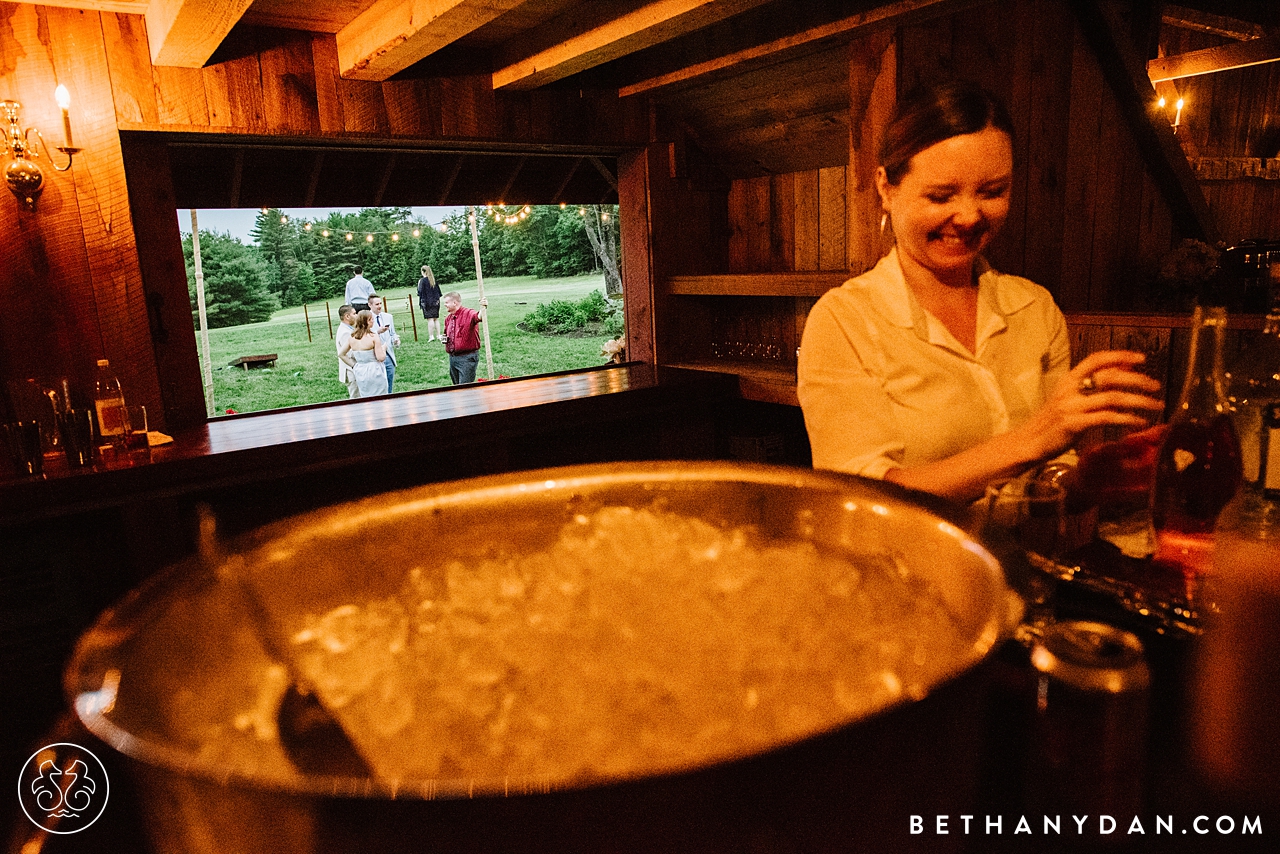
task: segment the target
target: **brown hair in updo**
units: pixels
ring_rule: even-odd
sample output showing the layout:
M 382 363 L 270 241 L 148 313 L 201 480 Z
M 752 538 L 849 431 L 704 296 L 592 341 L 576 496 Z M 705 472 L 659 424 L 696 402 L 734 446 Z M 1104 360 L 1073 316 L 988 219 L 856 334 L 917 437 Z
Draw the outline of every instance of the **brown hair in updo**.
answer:
M 880 150 L 880 161 L 890 185 L 897 186 L 908 171 L 911 159 L 918 153 L 949 138 L 979 132 L 989 127 L 1004 131 L 1013 140 L 1013 124 L 1007 109 L 991 92 L 970 81 L 949 80 L 917 85 L 900 101 L 883 139 Z

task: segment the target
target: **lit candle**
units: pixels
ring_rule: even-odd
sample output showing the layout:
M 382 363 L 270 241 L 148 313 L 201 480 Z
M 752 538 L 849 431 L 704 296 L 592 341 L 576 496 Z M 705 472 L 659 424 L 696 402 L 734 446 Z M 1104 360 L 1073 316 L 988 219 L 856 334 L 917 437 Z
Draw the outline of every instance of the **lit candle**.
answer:
M 59 84 L 55 91 L 55 98 L 61 110 L 64 130 L 64 147 L 68 149 L 73 147 L 71 127 L 69 116 L 70 95 L 65 85 Z
M 1176 111 L 1174 123 L 1175 128 L 1180 125 L 1180 118 L 1184 103 L 1184 98 L 1179 98 L 1176 103 Z

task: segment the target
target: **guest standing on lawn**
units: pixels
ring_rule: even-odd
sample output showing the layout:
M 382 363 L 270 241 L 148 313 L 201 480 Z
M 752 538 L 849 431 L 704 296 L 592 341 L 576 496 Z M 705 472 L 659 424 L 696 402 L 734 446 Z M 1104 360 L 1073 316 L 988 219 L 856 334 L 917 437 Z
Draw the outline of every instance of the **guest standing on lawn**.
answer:
M 347 281 L 345 288 L 345 303 L 352 305 L 357 312 L 369 309 L 369 296 L 374 293 L 374 285 L 362 275 L 362 266 L 357 265 L 352 268 L 353 274 L 352 278 Z
M 339 380 L 347 387 L 349 398 L 353 399 L 359 397 L 359 391 L 352 365 L 344 359 L 342 354 L 346 352 L 348 343 L 354 328 L 356 313 L 351 305 L 344 304 L 339 309 L 340 324 L 335 336 L 335 344 L 339 357 Z
M 386 350 L 386 359 L 384 363 L 387 379 L 388 393 L 392 392 L 397 364 L 396 349 L 401 345 L 401 338 L 395 330 L 393 317 L 390 313 L 383 310 L 383 298 L 375 293 L 369 296 L 370 310 L 373 316 L 373 330 L 381 339 Z
M 438 317 L 442 296 L 440 288 L 429 265 L 422 265 L 421 270 L 422 277 L 418 280 L 417 289 L 420 306 L 427 323 L 428 332 L 430 341 L 442 338 Z
M 449 357 L 449 371 L 452 384 L 456 385 L 475 382 L 480 343 L 476 328 L 482 319 L 478 311 L 463 307 L 461 294 L 455 291 L 444 295 L 442 300 L 447 313 L 442 340 Z M 487 308 L 487 299 L 480 299 L 480 305 Z

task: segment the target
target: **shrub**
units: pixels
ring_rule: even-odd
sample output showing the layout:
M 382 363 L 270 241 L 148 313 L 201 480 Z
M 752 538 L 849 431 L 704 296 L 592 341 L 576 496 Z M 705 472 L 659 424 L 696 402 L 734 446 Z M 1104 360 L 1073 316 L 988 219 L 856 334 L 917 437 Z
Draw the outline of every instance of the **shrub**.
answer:
M 596 290 L 577 302 L 555 300 L 545 304 L 539 303 L 535 310 L 527 315 L 520 325 L 525 330 L 536 333 L 549 334 L 563 334 L 584 328 L 590 323 L 604 323 L 606 332 L 616 326 L 620 335 L 621 327 L 621 315 L 617 308 L 607 300 L 601 291 Z

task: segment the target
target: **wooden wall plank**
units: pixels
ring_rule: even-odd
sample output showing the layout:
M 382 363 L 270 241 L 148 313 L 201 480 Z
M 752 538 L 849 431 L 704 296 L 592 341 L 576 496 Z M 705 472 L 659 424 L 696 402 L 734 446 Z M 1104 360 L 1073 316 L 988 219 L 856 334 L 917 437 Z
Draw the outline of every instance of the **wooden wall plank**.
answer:
M 795 270 L 795 225 L 796 203 L 795 178 L 794 173 L 787 173 L 769 177 L 769 202 L 770 206 L 769 225 L 769 255 L 766 269 L 775 272 Z
M 1084 311 L 1089 309 L 1095 211 L 1097 163 L 1100 143 L 1102 102 L 1105 83 L 1077 27 L 1073 28 L 1072 63 L 1064 202 L 1066 213 L 1063 232 L 1062 270 L 1058 296 L 1059 304 L 1063 311 Z
M 444 136 L 474 138 L 496 137 L 498 128 L 496 102 L 489 75 L 470 75 L 440 79 Z
M 259 58 L 265 126 L 272 132 L 315 133 L 321 131 L 315 70 L 310 36 L 299 34 L 263 51 Z
M 819 269 L 819 175 L 817 170 L 809 170 L 795 174 L 795 204 L 794 269 L 798 271 L 813 271 Z
M 171 67 L 151 67 L 156 96 L 158 121 L 162 124 L 186 126 L 208 126 L 210 122 L 208 102 L 204 86 L 203 70 Z
M 228 127 L 264 132 L 268 130 L 261 78 L 261 69 L 258 55 L 250 55 L 211 65 L 201 69 L 209 108 L 209 124 L 215 127 Z
M 1121 244 L 1122 192 L 1124 185 L 1124 171 L 1130 165 L 1125 146 L 1127 141 L 1122 116 L 1109 92 L 1104 92 L 1101 101 L 1100 130 L 1095 178 L 1094 225 L 1092 240 L 1089 298 L 1088 307 L 1093 310 L 1112 308 L 1108 300 L 1107 286 L 1122 262 L 1124 248 Z
M 846 231 L 847 227 L 846 204 L 846 179 L 844 167 L 827 167 L 819 170 L 819 270 L 846 270 L 849 266 L 846 250 Z
M 897 53 L 894 33 L 883 31 L 852 42 L 848 53 L 849 73 L 849 153 L 846 171 L 846 243 L 847 267 L 861 271 L 871 268 L 889 248 L 882 239 L 880 224 L 883 212 L 874 180 L 884 130 L 891 118 L 897 102 Z
M 769 177 L 740 179 L 732 182 L 728 198 L 729 240 L 728 244 L 729 272 L 735 273 L 767 272 L 770 259 L 770 217 L 771 213 Z
M 69 9 L 48 9 L 49 48 L 57 77 L 71 89 L 73 103 L 83 103 L 77 135 L 83 149 L 70 175 L 74 181 L 74 192 L 66 201 L 78 212 L 79 230 L 70 232 L 63 240 L 71 246 L 82 240 L 93 298 L 88 304 L 97 316 L 80 322 L 82 331 L 97 327 L 103 354 L 110 359 L 128 399 L 146 406 L 157 414 L 157 429 L 165 429 L 160 385 L 147 316 L 119 138 L 115 122 L 110 78 L 100 14 Z M 85 348 L 77 347 L 62 357 L 68 362 L 87 362 Z M 78 299 L 81 283 L 63 293 L 72 300 Z M 77 365 L 80 376 L 93 365 Z M 87 309 L 77 306 L 72 309 L 79 314 Z
M 432 110 L 431 81 L 417 80 L 387 81 L 382 84 L 390 131 L 393 135 L 426 137 L 439 136 L 439 109 Z
M 1069 157 L 1070 109 L 1063 103 L 1062 94 L 1071 92 L 1072 43 L 1062 35 L 1073 30 L 1074 22 L 1066 6 L 1055 0 L 1036 0 L 1034 18 L 1038 24 L 1030 35 L 1031 52 L 1040 60 L 1032 67 L 1029 97 L 1029 118 L 1025 161 L 1014 166 L 1025 171 L 1024 275 L 1049 289 L 1056 297 L 1060 297 L 1064 246 L 1066 175 L 1065 165 Z
M 339 79 L 338 86 L 344 121 L 344 131 L 362 133 L 384 137 L 390 134 L 390 125 L 384 101 L 382 84 L 374 82 Z
M 141 15 L 123 15 L 103 12 L 101 20 L 117 121 L 153 124 L 160 122 L 144 19 Z
M 334 36 L 327 34 L 317 34 L 312 37 L 311 46 L 314 73 L 318 115 L 321 133 L 336 133 L 345 130 L 345 123 L 342 100 L 339 91 L 339 83 L 340 77 L 338 55 Z

